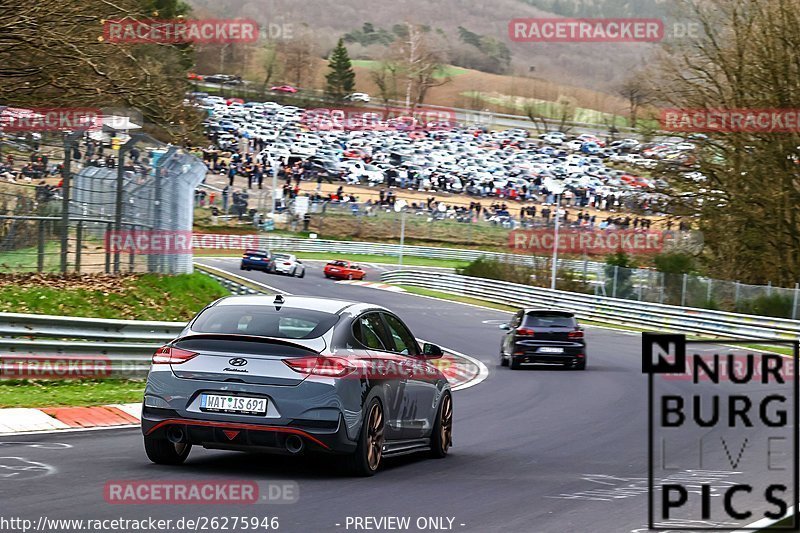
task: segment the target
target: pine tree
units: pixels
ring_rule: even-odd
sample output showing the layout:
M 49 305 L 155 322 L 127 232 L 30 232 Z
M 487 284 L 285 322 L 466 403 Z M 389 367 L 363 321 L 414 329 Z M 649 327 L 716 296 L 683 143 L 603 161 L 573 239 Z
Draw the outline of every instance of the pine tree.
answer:
M 339 99 L 353 91 L 355 84 L 355 74 L 347 50 L 344 45 L 343 39 L 340 38 L 329 59 L 329 65 L 330 71 L 326 76 L 327 85 L 326 89 L 326 93 L 334 98 Z

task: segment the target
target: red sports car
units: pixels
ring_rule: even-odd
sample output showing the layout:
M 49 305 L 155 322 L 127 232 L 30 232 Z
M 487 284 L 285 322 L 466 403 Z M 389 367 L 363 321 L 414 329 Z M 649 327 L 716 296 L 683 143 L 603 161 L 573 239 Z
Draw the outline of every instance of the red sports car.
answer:
M 272 91 L 288 93 L 294 93 L 298 92 L 298 89 L 292 86 L 288 85 L 283 85 L 279 86 L 273 86 L 270 90 Z
M 326 278 L 344 279 L 353 280 L 363 280 L 365 276 L 366 272 L 356 264 L 349 261 L 339 260 L 328 262 L 324 268 L 324 274 Z

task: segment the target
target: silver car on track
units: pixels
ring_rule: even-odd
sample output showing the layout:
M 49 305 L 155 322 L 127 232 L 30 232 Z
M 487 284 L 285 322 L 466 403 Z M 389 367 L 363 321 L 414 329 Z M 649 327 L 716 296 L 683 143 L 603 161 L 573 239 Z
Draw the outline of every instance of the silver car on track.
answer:
M 421 347 L 405 324 L 391 311 L 374 305 L 321 298 L 281 296 L 233 296 L 218 300 L 201 311 L 176 339 L 155 352 L 144 395 L 142 421 L 145 449 L 151 461 L 161 464 L 181 464 L 194 444 L 213 449 L 252 450 L 291 454 L 322 452 L 338 455 L 351 474 L 374 475 L 383 457 L 425 451 L 436 457 L 445 457 L 452 443 L 453 407 L 450 387 L 444 375 L 432 362 L 442 356 L 441 348 L 425 342 Z

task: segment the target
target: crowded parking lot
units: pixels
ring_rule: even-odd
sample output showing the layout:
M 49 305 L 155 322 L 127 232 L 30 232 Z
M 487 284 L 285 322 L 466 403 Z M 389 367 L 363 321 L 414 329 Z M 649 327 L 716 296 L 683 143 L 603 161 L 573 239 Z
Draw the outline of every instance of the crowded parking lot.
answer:
M 209 113 L 204 125 L 210 144 L 202 150 L 211 170 L 229 177 L 231 186 L 259 184 L 275 169 L 281 182 L 313 182 L 319 191 L 323 183 L 423 192 L 492 200 L 517 215 L 512 203 L 555 204 L 560 190 L 562 206 L 610 211 L 625 210 L 651 215 L 667 215 L 662 193 L 671 186 L 666 180 L 654 176 L 654 169 L 663 168 L 692 180 L 695 144 L 676 139 L 647 143 L 632 138 L 613 140 L 590 134 L 574 136 L 557 130 L 539 134 L 522 128 L 500 130 L 449 121 L 433 121 L 421 116 L 363 108 L 303 108 L 270 102 L 246 102 L 194 92 L 185 104 L 198 107 Z M 430 210 L 430 202 L 409 207 Z M 330 200 L 342 201 L 335 193 Z

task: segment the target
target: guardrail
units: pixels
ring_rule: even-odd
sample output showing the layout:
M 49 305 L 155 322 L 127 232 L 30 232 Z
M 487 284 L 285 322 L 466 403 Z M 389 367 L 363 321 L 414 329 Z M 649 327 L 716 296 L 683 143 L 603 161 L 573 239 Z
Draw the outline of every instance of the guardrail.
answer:
M 9 313 L 0 313 L 0 377 L 26 377 L 57 378 L 61 376 L 74 376 L 73 371 L 82 376 L 139 378 L 146 376 L 153 353 L 161 346 L 176 337 L 187 324 L 182 322 L 123 320 Z M 265 289 L 241 276 L 205 265 L 195 265 L 196 269 L 218 281 L 233 294 L 249 294 L 268 293 Z M 78 366 L 71 370 L 70 363 Z
M 694 308 L 690 308 L 560 291 L 505 282 L 438 272 L 434 273 L 420 270 L 397 270 L 383 273 L 380 280 L 389 283 L 414 286 L 465 296 L 514 307 L 545 307 L 569 310 L 575 313 L 578 318 L 646 329 L 656 329 L 691 334 L 700 334 L 733 338 L 752 338 L 797 340 L 800 336 L 800 321 L 740 314 Z

